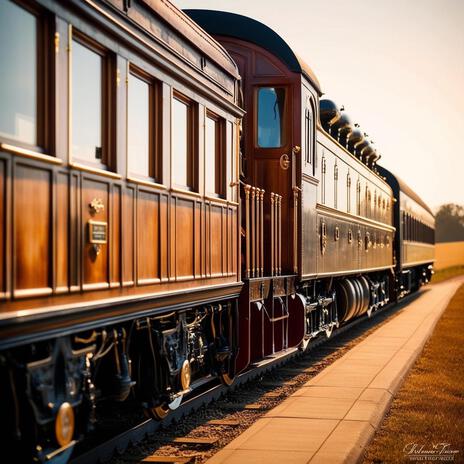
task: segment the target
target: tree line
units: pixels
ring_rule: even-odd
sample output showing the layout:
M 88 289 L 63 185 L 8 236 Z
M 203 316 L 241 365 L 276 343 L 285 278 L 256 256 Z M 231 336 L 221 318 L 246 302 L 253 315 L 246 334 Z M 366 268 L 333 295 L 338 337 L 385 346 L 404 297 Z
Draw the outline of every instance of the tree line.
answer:
M 436 242 L 445 242 L 464 241 L 464 206 L 452 203 L 441 205 L 435 215 L 436 223 L 436 227 L 435 236 Z

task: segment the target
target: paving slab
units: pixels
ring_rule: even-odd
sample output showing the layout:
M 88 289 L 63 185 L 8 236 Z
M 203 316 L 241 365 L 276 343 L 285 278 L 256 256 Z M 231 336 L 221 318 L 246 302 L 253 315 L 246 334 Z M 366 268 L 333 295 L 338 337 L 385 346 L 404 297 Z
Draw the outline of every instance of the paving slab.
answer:
M 362 459 L 364 450 L 379 426 L 395 394 L 420 353 L 452 296 L 463 282 L 463 277 L 432 286 L 422 292 L 411 302 L 402 307 L 396 316 L 376 330 L 272 410 L 268 411 L 264 416 L 209 460 L 208 464 L 242 464 L 279 464 L 283 462 L 293 464 L 318 464 L 357 463 Z

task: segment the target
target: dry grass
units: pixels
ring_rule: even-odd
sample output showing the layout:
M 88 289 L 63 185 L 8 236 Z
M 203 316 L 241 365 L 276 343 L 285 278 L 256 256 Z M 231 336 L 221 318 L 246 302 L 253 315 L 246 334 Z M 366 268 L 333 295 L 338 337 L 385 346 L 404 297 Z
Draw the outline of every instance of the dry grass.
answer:
M 443 281 L 457 276 L 464 275 L 464 265 L 458 265 L 460 266 L 456 266 L 450 267 L 436 271 L 435 272 L 432 279 L 431 283 L 438 283 Z
M 464 265 L 464 241 L 459 242 L 435 243 L 435 263 L 434 267 L 438 270 L 444 269 L 450 267 Z
M 390 410 L 371 444 L 366 450 L 364 463 L 395 463 L 416 462 L 404 453 L 404 447 L 411 443 L 424 445 L 424 450 L 433 449 L 434 444 L 449 443 L 449 449 L 460 451 L 449 462 L 464 462 L 464 288 L 464 284 L 454 296 L 437 325 L 431 338 L 393 402 Z M 434 456 L 434 460 L 423 459 L 422 462 L 442 462 L 441 456 Z

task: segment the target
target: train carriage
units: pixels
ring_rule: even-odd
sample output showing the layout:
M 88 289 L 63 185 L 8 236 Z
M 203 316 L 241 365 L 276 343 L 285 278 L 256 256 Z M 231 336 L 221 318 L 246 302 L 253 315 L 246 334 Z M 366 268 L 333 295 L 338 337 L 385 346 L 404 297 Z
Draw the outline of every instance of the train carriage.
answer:
M 435 218 L 428 205 L 402 180 L 383 167 L 379 166 L 379 172 L 386 180 L 393 189 L 396 200 L 394 211 L 395 224 L 397 224 L 395 235 L 395 252 L 398 295 L 403 296 L 417 289 L 431 280 L 433 272 L 435 235 Z
M 363 314 L 388 302 L 394 266 L 392 249 L 394 233 L 392 207 L 394 199 L 392 189 L 376 172 L 375 162 L 379 157 L 368 142 L 354 129 L 332 103 L 319 99 L 322 94 L 320 84 L 309 66 L 295 54 L 280 36 L 263 24 L 250 18 L 230 13 L 202 10 L 185 10 L 188 14 L 224 46 L 238 65 L 243 82 L 243 104 L 247 112 L 243 120 L 242 155 L 242 177 L 246 187 L 264 191 L 264 212 L 262 216 L 251 213 L 244 226 L 248 249 L 245 256 L 245 290 L 250 289 L 240 305 L 240 329 L 242 334 L 250 333 L 249 342 L 242 338 L 238 363 L 240 367 L 277 355 L 283 346 L 289 349 L 300 345 L 321 332 L 330 333 L 333 328 L 357 315 Z M 250 200 L 246 190 L 242 196 L 245 210 Z M 260 261 L 261 239 L 264 245 L 264 261 Z M 282 324 L 285 328 L 283 343 L 280 335 Z M 275 217 L 283 222 L 275 226 Z M 267 201 L 275 206 L 266 206 Z
M 234 327 L 241 284 L 239 258 L 239 207 L 236 183 L 239 120 L 244 111 L 238 106 L 238 69 L 226 51 L 172 4 L 162 1 L 90 1 L 7 0 L 0 2 L 0 117 L 0 332 L 2 397 L 8 410 L 2 441 L 39 460 L 65 459 L 80 436 L 94 425 L 97 399 L 124 400 L 132 390 L 150 413 L 159 418 L 178 405 L 194 381 L 210 376 L 233 377 L 237 343 Z

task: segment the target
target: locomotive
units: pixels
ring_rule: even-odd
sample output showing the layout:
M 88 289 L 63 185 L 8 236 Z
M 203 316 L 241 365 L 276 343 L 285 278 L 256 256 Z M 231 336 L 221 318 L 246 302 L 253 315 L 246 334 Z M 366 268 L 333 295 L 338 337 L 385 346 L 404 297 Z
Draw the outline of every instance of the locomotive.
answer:
M 229 386 L 238 373 L 305 349 L 312 337 L 329 336 L 335 327 L 398 299 L 429 281 L 433 271 L 434 217 L 427 205 L 402 181 L 377 165 L 379 154 L 365 136 L 332 101 L 321 99 L 322 89 L 314 73 L 273 30 L 252 19 L 228 13 L 194 10 L 180 11 L 167 0 L 71 0 L 65 3 L 52 0 L 5 0 L 0 3 L 0 101 L 0 385 L 4 407 L 2 445 L 24 460 L 67 462 L 77 443 L 95 429 L 100 402 L 137 401 L 152 418 L 163 419 L 196 387 L 215 377 Z

